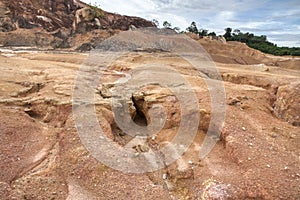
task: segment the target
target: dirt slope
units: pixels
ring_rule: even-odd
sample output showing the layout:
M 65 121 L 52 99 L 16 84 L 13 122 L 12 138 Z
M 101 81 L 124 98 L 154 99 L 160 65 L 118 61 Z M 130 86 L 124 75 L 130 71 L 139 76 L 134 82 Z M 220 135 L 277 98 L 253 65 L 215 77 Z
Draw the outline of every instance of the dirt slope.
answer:
M 261 64 L 269 66 L 277 66 L 290 69 L 295 69 L 300 70 L 300 58 L 296 57 L 295 58 L 289 57 L 278 57 L 266 54 L 254 49 L 250 48 L 246 44 L 238 42 L 231 41 L 224 43 L 220 41 L 208 38 L 204 38 L 199 40 L 200 43 L 211 56 L 214 61 L 216 62 L 230 64 L 237 64 L 248 65 Z

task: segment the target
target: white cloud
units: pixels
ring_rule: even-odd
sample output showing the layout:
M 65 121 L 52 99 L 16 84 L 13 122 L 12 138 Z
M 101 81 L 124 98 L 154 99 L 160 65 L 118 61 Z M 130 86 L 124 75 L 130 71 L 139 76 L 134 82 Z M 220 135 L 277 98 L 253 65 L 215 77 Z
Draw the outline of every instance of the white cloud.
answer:
M 179 0 L 129 0 L 125 1 L 117 0 L 83 0 L 88 3 L 99 2 L 100 6 L 105 10 L 122 14 L 142 17 L 149 20 L 156 19 L 162 24 L 166 19 L 174 26 L 180 27 L 183 31 L 189 26 L 192 21 L 196 22 L 199 28 L 204 28 L 210 31 L 214 31 L 218 34 L 224 34 L 224 28 L 229 27 L 240 29 L 241 31 L 252 32 L 256 34 L 271 36 L 270 31 L 278 31 L 287 30 L 289 34 L 299 34 L 300 25 L 300 5 L 299 0 L 288 0 L 284 1 L 270 0 L 217 0 L 213 1 L 201 0 L 191 0 L 187 1 Z M 285 42 L 291 46 L 296 45 L 295 41 L 287 41 Z M 275 43 L 280 40 L 273 37 Z

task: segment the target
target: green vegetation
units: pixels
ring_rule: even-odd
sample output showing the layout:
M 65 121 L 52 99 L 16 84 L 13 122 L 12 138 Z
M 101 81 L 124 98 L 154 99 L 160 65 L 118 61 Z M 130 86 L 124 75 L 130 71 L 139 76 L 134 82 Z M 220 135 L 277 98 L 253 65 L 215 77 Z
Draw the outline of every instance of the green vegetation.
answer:
M 172 28 L 172 26 L 170 22 L 166 21 L 163 22 L 163 27 L 166 29 L 173 29 L 174 31 L 179 32 L 180 30 L 180 28 L 178 27 L 174 27 Z
M 300 56 L 300 48 L 295 47 L 291 48 L 287 47 L 279 47 L 275 44 L 272 43 L 267 40 L 267 36 L 263 35 L 259 36 L 257 36 L 252 33 L 246 32 L 248 33 L 242 33 L 240 30 L 236 29 L 232 32 L 232 28 L 226 28 L 225 30 L 225 34 L 223 35 L 227 41 L 238 41 L 244 43 L 245 43 L 250 47 L 261 51 L 267 53 L 280 56 L 287 55 L 296 56 Z
M 166 21 L 163 22 L 163 27 L 166 28 L 171 28 L 172 26 L 170 22 Z
M 186 29 L 187 31 L 193 33 L 198 34 L 199 32 L 195 22 L 192 22 L 190 26 Z
M 189 32 L 194 33 L 200 36 L 200 37 L 209 36 L 216 36 L 215 32 L 208 33 L 208 30 L 204 29 L 200 29 L 200 30 L 198 29 L 195 22 L 192 22 L 190 26 L 186 29 Z
M 90 8 L 92 9 L 95 14 L 95 17 L 98 18 L 104 18 L 105 16 L 104 12 L 103 11 L 100 7 L 101 6 L 96 3 L 93 4 L 89 3 Z
M 158 28 L 159 26 L 159 21 L 155 19 L 153 19 L 152 21 Z
M 225 29 L 225 32 L 223 36 L 227 41 L 238 41 L 246 44 L 250 47 L 269 54 L 280 56 L 288 55 L 295 56 L 300 56 L 300 47 L 279 47 L 275 44 L 272 43 L 267 40 L 267 36 L 263 35 L 259 36 L 257 36 L 252 33 L 246 32 L 248 33 L 243 33 L 239 30 L 237 29 L 233 30 L 233 29 L 229 27 Z M 188 32 L 195 33 L 201 37 L 206 36 L 216 36 L 216 32 L 210 32 L 209 34 L 208 30 L 204 29 L 198 29 L 195 22 L 192 22 L 190 26 L 185 30 Z

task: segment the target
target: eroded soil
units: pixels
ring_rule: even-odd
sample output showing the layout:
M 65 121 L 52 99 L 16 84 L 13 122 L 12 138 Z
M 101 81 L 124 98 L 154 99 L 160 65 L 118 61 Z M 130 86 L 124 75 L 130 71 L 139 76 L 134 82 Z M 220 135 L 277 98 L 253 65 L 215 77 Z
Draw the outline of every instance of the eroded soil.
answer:
M 85 61 L 89 54 L 62 52 L 18 52 L 1 50 L 0 61 L 0 108 L 1 112 L 0 125 L 1 134 L 0 147 L 0 199 L 176 199 L 300 199 L 300 127 L 291 124 L 275 116 L 273 107 L 278 87 L 299 81 L 300 71 L 275 66 L 216 63 L 224 82 L 226 93 L 226 118 L 220 139 L 211 153 L 205 159 L 199 160 L 200 147 L 204 139 L 211 111 L 210 96 L 204 79 L 186 62 L 169 54 L 137 52 L 121 58 L 105 71 L 103 82 L 95 92 L 96 110 L 99 122 L 108 137 L 121 147 L 132 139 L 125 134 L 116 126 L 110 104 L 111 94 L 106 86 L 122 77 L 126 73 L 142 64 L 149 64 L 154 60 L 158 63 L 167 64 L 183 74 L 184 78 L 190 82 L 197 95 L 201 118 L 197 134 L 192 144 L 182 158 L 164 169 L 155 172 L 140 174 L 127 174 L 110 168 L 97 161 L 86 149 L 83 145 L 74 124 L 72 113 L 72 97 L 74 82 L 81 64 Z M 167 114 L 172 119 L 155 138 L 149 138 L 148 144 L 141 144 L 133 149 L 141 154 L 149 148 L 158 148 L 173 138 L 176 133 L 180 119 L 177 101 L 168 90 L 155 86 L 147 89 L 154 92 L 133 94 L 136 102 L 131 102 L 133 116 L 140 115 L 136 122 L 144 125 L 148 123 L 146 106 L 152 105 L 159 102 L 172 112 Z

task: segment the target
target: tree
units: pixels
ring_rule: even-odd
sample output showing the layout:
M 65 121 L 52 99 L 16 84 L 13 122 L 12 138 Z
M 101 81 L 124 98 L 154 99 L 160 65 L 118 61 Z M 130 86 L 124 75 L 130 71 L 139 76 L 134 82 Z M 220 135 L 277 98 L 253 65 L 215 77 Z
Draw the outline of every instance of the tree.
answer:
M 245 43 L 250 47 L 261 51 L 267 53 L 280 56 L 287 55 L 299 55 L 300 51 L 300 48 L 292 47 L 294 48 L 283 47 L 279 47 L 271 42 L 268 41 L 266 36 L 265 35 L 257 36 L 252 33 L 247 32 L 243 34 L 240 30 L 236 29 L 234 30 L 232 34 L 231 35 L 232 28 L 228 28 L 224 30 L 227 32 L 224 34 L 224 38 L 226 35 L 226 39 L 232 41 L 238 41 L 244 43 Z
M 169 21 L 164 21 L 163 23 L 163 27 L 167 29 L 169 28 L 169 30 L 172 26 L 171 23 L 167 22 Z
M 238 29 L 236 29 L 232 32 L 235 32 L 233 33 L 234 35 L 238 35 L 242 32 Z
M 172 29 L 178 33 L 180 32 L 180 28 L 179 27 L 175 27 Z
M 231 35 L 232 29 L 233 28 L 226 28 L 225 30 L 225 34 L 223 35 L 226 40 L 230 40 L 232 37 L 232 33 Z
M 159 21 L 157 19 L 153 19 L 152 21 L 158 28 L 159 26 Z
M 199 36 L 202 36 L 203 37 L 208 35 L 208 30 L 204 29 L 201 29 L 199 33 L 198 32 Z
M 215 32 L 211 32 L 207 35 L 209 36 L 213 36 L 213 37 L 217 36 Z
M 199 32 L 195 22 L 193 21 L 190 26 L 186 29 L 187 31 L 193 33 L 198 34 Z

